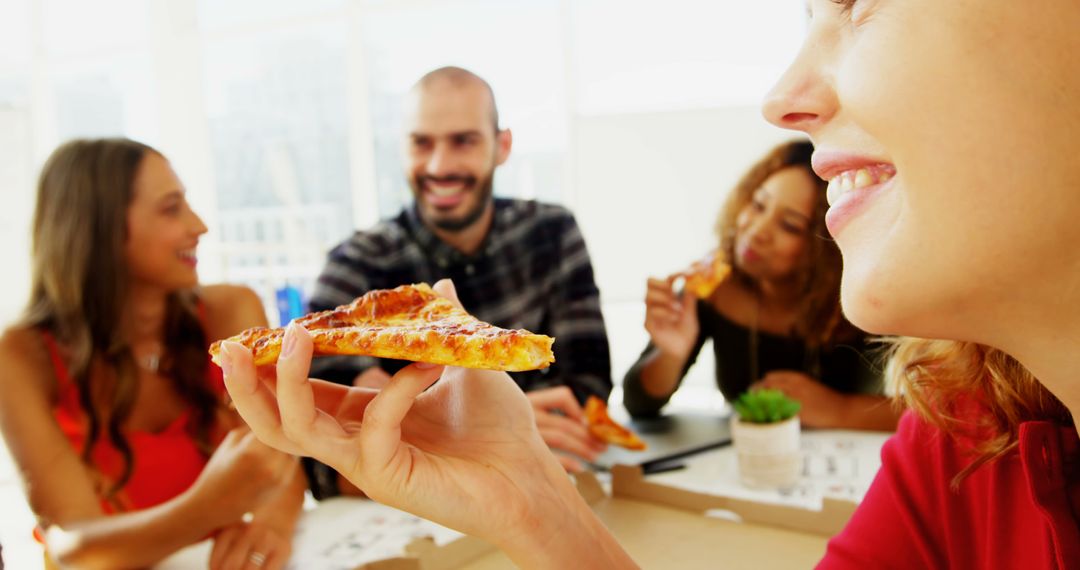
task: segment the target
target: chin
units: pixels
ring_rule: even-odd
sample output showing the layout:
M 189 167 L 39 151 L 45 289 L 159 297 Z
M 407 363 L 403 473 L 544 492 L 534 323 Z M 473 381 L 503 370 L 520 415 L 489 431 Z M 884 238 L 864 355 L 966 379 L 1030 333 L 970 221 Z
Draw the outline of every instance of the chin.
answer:
M 910 303 L 911 299 L 897 285 L 899 280 L 878 263 L 866 264 L 858 263 L 853 255 L 845 255 L 840 292 L 842 310 L 845 317 L 855 326 L 868 333 L 880 335 L 913 335 L 914 331 L 910 330 L 912 313 Z
M 874 279 L 875 275 L 862 275 L 845 270 L 842 280 L 840 293 L 842 311 L 847 320 L 860 329 L 870 334 L 886 336 L 911 336 L 925 338 L 940 338 L 943 332 L 934 316 L 940 311 L 932 310 L 928 304 L 925 290 L 919 287 L 912 287 L 908 284 L 899 285 L 898 280 L 885 277 Z
M 875 296 L 864 293 L 857 288 L 848 286 L 845 278 L 845 283 L 841 288 L 841 303 L 842 311 L 846 319 L 858 328 L 868 333 L 882 335 L 898 334 L 894 330 L 895 321 L 889 317 L 884 301 Z
M 197 287 L 199 283 L 198 275 L 194 273 L 187 277 L 177 280 L 175 284 L 174 290 L 182 290 L 191 289 Z

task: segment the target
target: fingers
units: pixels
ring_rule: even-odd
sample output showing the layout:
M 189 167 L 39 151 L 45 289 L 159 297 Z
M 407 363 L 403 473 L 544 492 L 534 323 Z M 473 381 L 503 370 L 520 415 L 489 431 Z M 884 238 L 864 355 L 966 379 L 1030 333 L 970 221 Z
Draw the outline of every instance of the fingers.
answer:
M 563 413 L 567 417 L 576 420 L 581 424 L 585 421 L 584 412 L 573 393 L 567 386 L 557 386 L 532 391 L 527 393 L 528 398 L 537 412 L 556 410 Z
M 278 416 L 278 404 L 275 397 L 266 386 L 257 380 L 255 367 L 251 353 L 240 344 L 226 341 L 221 343 L 222 367 L 225 371 L 225 386 L 244 421 L 260 440 L 268 445 L 289 453 L 299 454 L 299 450 L 281 433 L 281 421 Z
M 288 325 L 284 336 L 282 352 L 277 364 L 277 406 L 280 416 L 280 433 L 304 454 L 317 458 L 331 465 L 337 465 L 349 451 L 355 454 L 355 449 L 349 449 L 347 434 L 335 418 L 316 407 L 316 397 L 313 385 L 308 376 L 313 349 L 311 337 L 305 329 L 294 321 Z
M 286 549 L 276 548 L 269 553 L 266 564 L 262 568 L 261 570 L 280 570 L 284 568 L 288 560 L 290 552 Z
M 351 384 L 355 387 L 365 387 L 369 388 L 380 389 L 388 383 L 391 377 L 388 373 L 378 366 L 373 366 L 368 368 L 356 376 Z
M 675 308 L 681 307 L 677 296 L 672 288 L 671 284 L 667 281 L 649 278 L 646 293 L 646 302 L 647 306 L 657 305 L 658 306 L 669 306 Z
M 389 384 L 368 404 L 363 416 L 360 434 L 361 445 L 365 452 L 365 459 L 375 466 L 386 466 L 394 456 L 399 448 L 401 440 L 401 423 L 417 397 L 438 380 L 443 371 L 443 367 L 417 363 L 404 368 L 394 375 Z
M 254 538 L 251 532 L 247 532 L 248 526 L 238 527 L 238 531 L 233 534 L 233 538 L 224 551 L 220 561 L 220 568 L 225 569 L 241 569 L 248 568 L 250 563 L 248 559 L 254 547 Z
M 540 413 L 537 417 L 537 427 L 542 438 L 549 447 L 569 452 L 592 461 L 602 452 L 606 449 L 606 444 L 592 436 L 585 425 L 579 422 L 557 415 L 546 413 Z
M 697 297 L 684 290 L 679 299 L 680 308 L 684 313 L 693 315 L 697 301 Z
M 435 283 L 433 290 L 439 295 L 452 301 L 455 306 L 464 310 L 464 309 L 457 295 L 455 287 L 451 279 L 442 279 Z
M 584 465 L 579 461 L 573 458 L 563 454 L 557 453 L 556 457 L 564 469 L 569 473 L 582 473 L 585 469 Z
M 211 570 L 216 570 L 224 568 L 223 561 L 230 552 L 231 546 L 238 534 L 236 526 L 230 526 L 220 531 L 215 538 L 208 565 Z
M 299 449 L 285 438 L 281 431 L 280 419 L 278 415 L 276 398 L 267 386 L 257 380 L 257 374 L 250 351 L 243 346 L 234 342 L 224 341 L 222 345 L 222 365 L 226 387 L 240 415 L 260 440 L 278 449 L 288 453 L 299 454 Z
M 294 442 L 313 426 L 318 414 L 315 404 L 314 392 L 307 378 L 313 347 L 310 336 L 301 325 L 291 322 L 286 328 L 281 351 L 277 366 L 277 401 L 282 429 L 287 437 Z
M 673 288 L 673 283 L 675 278 L 678 274 L 663 279 L 651 277 L 647 278 L 647 288 L 649 291 L 674 293 Z
M 650 278 L 645 299 L 647 320 L 655 320 L 659 322 L 666 322 L 677 323 L 684 315 L 690 295 L 683 295 L 681 299 L 673 291 L 670 284 L 666 281 Z
M 242 565 L 232 567 L 247 570 L 268 570 L 272 561 L 275 557 L 276 552 L 272 546 L 262 543 L 257 543 L 248 550 Z

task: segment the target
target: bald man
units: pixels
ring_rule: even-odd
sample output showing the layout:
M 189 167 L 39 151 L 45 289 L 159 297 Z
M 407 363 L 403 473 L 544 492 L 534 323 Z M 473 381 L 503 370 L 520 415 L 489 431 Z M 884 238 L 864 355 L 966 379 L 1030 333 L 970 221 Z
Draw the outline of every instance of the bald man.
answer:
M 332 250 L 310 300 L 310 311 L 326 310 L 348 302 L 370 290 L 396 287 L 402 284 L 452 279 L 464 307 L 478 318 L 504 328 L 521 328 L 555 337 L 555 364 L 547 370 L 511 374 L 532 401 L 541 434 L 569 471 L 581 470 L 580 459 L 593 460 L 605 447 L 585 429 L 581 405 L 590 394 L 606 400 L 611 390 L 609 347 L 600 308 L 599 293 L 584 240 L 572 215 L 563 207 L 531 201 L 493 197 L 494 170 L 508 159 L 513 144 L 510 129 L 501 129 L 493 91 L 486 81 L 465 69 L 447 66 L 426 74 L 412 88 L 407 97 L 403 151 L 405 171 L 415 201 L 395 217 L 356 234 Z M 314 362 L 312 375 L 344 383 L 378 387 L 406 363 L 362 357 L 328 357 Z M 323 465 L 308 464 L 316 497 L 326 497 L 350 490 L 339 477 Z

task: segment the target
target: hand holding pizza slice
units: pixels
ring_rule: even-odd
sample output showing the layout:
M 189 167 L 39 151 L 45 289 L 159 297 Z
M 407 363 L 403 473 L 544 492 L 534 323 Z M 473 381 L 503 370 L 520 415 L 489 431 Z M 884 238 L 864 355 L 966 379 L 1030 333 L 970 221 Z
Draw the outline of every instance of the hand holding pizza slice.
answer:
M 351 303 L 332 310 L 311 314 L 296 321 L 310 332 L 315 355 L 363 355 L 480 369 L 519 371 L 543 368 L 555 361 L 552 349 L 553 338 L 520 330 L 508 330 L 480 321 L 447 299 L 438 295 L 425 283 L 369 292 Z M 253 352 L 256 367 L 276 364 L 281 351 L 284 328 L 269 329 L 257 326 L 227 340 L 242 344 Z M 221 364 L 221 340 L 211 345 L 210 352 L 215 363 Z

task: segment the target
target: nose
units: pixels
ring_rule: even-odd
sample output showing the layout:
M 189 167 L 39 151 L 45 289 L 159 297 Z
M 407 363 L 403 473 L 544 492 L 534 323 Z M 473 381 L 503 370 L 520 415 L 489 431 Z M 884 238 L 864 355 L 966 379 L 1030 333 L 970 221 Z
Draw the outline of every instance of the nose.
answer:
M 200 236 L 206 234 L 209 230 L 199 215 L 193 210 L 191 210 L 192 221 L 191 228 L 193 235 Z
M 745 234 L 750 243 L 755 244 L 762 245 L 768 242 L 772 236 L 771 225 L 766 216 L 759 216 L 749 222 L 745 230 Z
M 767 95 L 763 103 L 762 113 L 767 120 L 778 127 L 805 132 L 811 136 L 832 119 L 838 109 L 838 103 L 832 77 L 827 65 L 828 47 L 824 39 L 815 38 L 813 29 L 796 58 Z
M 455 163 L 452 151 L 451 145 L 440 141 L 435 144 L 425 166 L 425 173 L 430 176 L 438 178 L 447 176 L 454 173 Z

